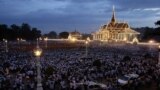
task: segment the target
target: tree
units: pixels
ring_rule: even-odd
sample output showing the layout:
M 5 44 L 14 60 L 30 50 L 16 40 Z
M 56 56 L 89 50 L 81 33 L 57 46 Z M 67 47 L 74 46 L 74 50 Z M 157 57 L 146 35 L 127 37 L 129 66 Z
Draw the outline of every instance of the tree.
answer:
M 31 33 L 31 28 L 29 24 L 25 23 L 23 23 L 21 27 L 22 32 L 22 36 L 20 37 L 27 39 L 27 40 L 30 39 L 31 34 L 30 31 Z
M 7 32 L 8 34 L 8 26 L 5 24 L 1 24 L 0 27 L 0 37 L 1 41 L 3 38 L 7 39 L 8 37 Z
M 63 32 L 59 33 L 59 38 L 63 38 L 64 39 L 68 38 L 69 34 L 68 32 Z
M 155 21 L 155 25 L 160 26 L 160 21 L 159 19 L 156 23 Z
M 57 33 L 54 31 L 49 32 L 48 34 L 44 34 L 45 37 L 52 38 L 57 38 Z
M 82 37 L 83 40 L 85 40 L 89 37 L 91 39 L 92 39 L 92 35 L 90 34 L 83 34 Z
M 155 21 L 155 25 L 159 27 L 155 28 L 157 34 L 160 35 L 160 21 L 159 19 L 156 23 Z
M 21 38 L 20 35 L 20 29 L 21 31 L 20 27 L 14 24 L 13 24 L 10 26 L 12 34 L 12 38 L 10 39 L 15 40 L 17 39 L 15 38 Z
M 15 39 L 20 38 L 28 40 L 33 40 L 41 36 L 41 31 L 39 30 L 36 29 L 38 28 L 33 28 L 31 29 L 30 25 L 25 23 L 24 23 L 20 26 L 16 26 L 18 25 L 13 24 L 9 27 L 5 24 L 0 24 L 0 40 L 4 39 L 11 40 L 17 40 Z
M 41 31 L 36 28 L 32 28 L 31 32 L 31 36 L 30 40 L 35 40 L 41 36 Z
M 138 29 L 144 30 L 142 39 L 145 40 L 147 40 L 153 37 L 151 36 L 154 36 L 156 34 L 155 29 L 155 28 L 146 27 L 142 27 Z

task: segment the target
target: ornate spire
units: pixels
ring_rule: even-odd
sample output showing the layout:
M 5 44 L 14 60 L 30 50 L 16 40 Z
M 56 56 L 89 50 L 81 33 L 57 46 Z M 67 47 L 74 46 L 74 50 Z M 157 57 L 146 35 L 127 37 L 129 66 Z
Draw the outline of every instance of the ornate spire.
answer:
M 77 32 L 77 29 L 75 27 L 75 32 Z
M 112 23 L 115 23 L 116 22 L 115 17 L 115 10 L 113 5 L 113 12 L 111 20 Z

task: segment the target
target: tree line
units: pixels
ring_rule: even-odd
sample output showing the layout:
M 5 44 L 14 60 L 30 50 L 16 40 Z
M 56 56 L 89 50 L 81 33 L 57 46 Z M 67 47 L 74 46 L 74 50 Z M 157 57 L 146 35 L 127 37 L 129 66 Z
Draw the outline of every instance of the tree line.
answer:
M 41 36 L 41 30 L 37 30 L 39 29 L 33 27 L 33 29 L 29 24 L 25 23 L 24 23 L 20 26 L 19 26 L 15 24 L 13 24 L 9 26 L 5 24 L 0 24 L 0 40 L 6 39 L 9 40 L 17 40 L 17 38 L 20 38 L 28 40 L 33 40 Z
M 38 29 L 34 27 L 32 27 L 28 24 L 26 23 L 22 23 L 24 24 L 17 26 L 19 25 L 13 24 L 9 26 L 5 24 L 0 24 L 0 41 L 4 40 L 2 39 L 13 40 L 11 41 L 19 39 L 31 40 L 35 40 L 40 37 L 56 38 L 68 38 L 69 33 L 64 31 L 64 32 L 59 33 L 59 35 L 56 35 L 58 34 L 54 31 L 48 32 L 50 33 L 44 34 L 42 36 L 41 30 Z
M 17 38 L 21 38 L 27 40 L 35 40 L 40 37 L 45 37 L 52 38 L 56 39 L 54 38 L 68 38 L 69 32 L 65 31 L 58 34 L 54 31 L 48 32 L 50 33 L 43 34 L 40 32 L 42 31 L 34 27 L 32 27 L 28 24 L 27 23 L 23 23 L 23 24 L 19 26 L 15 24 L 13 24 L 9 26 L 5 24 L 0 24 L 0 40 L 6 39 L 9 40 L 17 40 Z M 136 30 L 141 33 L 141 39 L 142 41 L 146 41 L 150 39 L 159 39 L 156 41 L 160 41 L 160 20 L 159 20 L 154 24 L 158 27 L 154 28 L 148 27 L 132 28 L 135 30 Z M 85 36 L 87 37 L 92 35 L 90 35 L 89 33 L 89 35 L 83 35 L 85 39 Z
M 153 39 L 157 41 L 160 41 L 160 21 L 159 19 L 156 23 L 155 21 L 155 25 L 158 27 L 155 28 L 151 27 L 147 27 L 133 28 L 133 29 L 140 32 L 141 34 L 141 39 L 140 37 L 141 41 L 147 41 Z

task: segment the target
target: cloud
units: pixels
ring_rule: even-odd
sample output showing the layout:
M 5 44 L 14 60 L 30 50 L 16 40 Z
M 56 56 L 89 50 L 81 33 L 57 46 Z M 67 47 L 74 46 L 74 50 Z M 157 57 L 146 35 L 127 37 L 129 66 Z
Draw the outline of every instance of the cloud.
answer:
M 148 11 L 160 11 L 160 8 L 146 8 L 143 10 Z
M 159 7 L 159 5 L 160 1 L 158 0 L 112 0 L 112 4 L 116 4 L 114 5 L 128 9 L 129 8 L 133 9 L 140 8 L 147 8 L 145 7 L 150 8 L 155 8 Z
M 106 24 L 110 20 L 112 12 L 112 7 L 114 4 L 116 12 L 116 17 L 121 21 L 127 21 L 132 24 L 131 25 L 135 26 L 146 25 L 150 26 L 154 26 L 154 21 L 156 21 L 159 16 L 160 8 L 159 4 L 160 2 L 159 0 L 13 0 L 15 1 L 9 0 L 0 0 L 0 19 L 1 23 L 11 24 L 12 23 L 21 23 L 26 22 L 31 24 L 38 28 L 43 29 L 43 32 L 47 32 L 51 30 L 57 30 L 58 32 L 66 30 L 72 30 L 76 28 L 80 30 L 82 32 L 90 32 L 95 31 L 99 28 L 101 24 Z M 145 22 L 145 24 L 143 23 L 141 22 Z

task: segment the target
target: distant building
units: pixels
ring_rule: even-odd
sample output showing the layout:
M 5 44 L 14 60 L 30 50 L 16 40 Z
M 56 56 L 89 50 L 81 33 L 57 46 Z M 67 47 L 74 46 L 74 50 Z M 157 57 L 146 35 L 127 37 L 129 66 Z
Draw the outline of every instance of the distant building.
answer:
M 135 40 L 140 33 L 134 30 L 132 30 L 128 24 L 129 23 L 124 22 L 120 22 L 116 21 L 115 15 L 115 11 L 113 6 L 113 14 L 111 20 L 108 24 L 101 26 L 102 27 L 98 30 L 100 31 L 95 32 L 91 35 L 93 35 L 93 40 L 102 40 L 111 41 L 109 40 L 114 41 L 131 41 Z
M 70 32 L 68 38 L 69 39 L 73 39 L 80 40 L 82 37 L 81 33 L 79 33 L 79 32 L 75 30 L 74 32 Z

